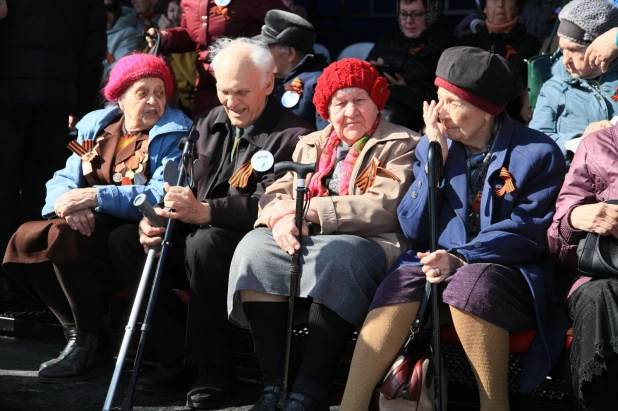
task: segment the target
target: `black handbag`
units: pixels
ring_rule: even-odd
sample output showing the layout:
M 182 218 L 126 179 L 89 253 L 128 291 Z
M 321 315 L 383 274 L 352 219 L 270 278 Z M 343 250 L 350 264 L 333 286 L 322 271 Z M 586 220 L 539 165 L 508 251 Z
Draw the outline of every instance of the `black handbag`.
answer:
M 618 278 L 618 238 L 611 235 L 603 236 L 590 232 L 579 242 L 577 250 L 578 260 L 578 269 L 581 274 L 595 277 L 610 278 Z M 604 203 L 618 205 L 618 200 L 608 200 Z

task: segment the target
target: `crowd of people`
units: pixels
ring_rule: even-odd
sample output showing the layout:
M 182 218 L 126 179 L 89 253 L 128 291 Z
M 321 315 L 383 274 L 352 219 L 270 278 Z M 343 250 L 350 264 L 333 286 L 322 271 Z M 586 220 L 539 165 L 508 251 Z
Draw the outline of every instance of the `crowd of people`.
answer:
M 319 35 L 301 6 L 278 0 L 131 0 L 74 0 L 52 6 L 43 0 L 0 2 L 0 88 L 0 127 L 7 143 L 0 162 L 6 193 L 0 230 L 3 272 L 50 309 L 60 323 L 68 343 L 58 357 L 41 364 L 37 379 L 48 384 L 78 381 L 113 361 L 110 332 L 104 319 L 112 295 L 121 288 L 135 294 L 149 248 L 160 246 L 166 229 L 143 217 L 131 201 L 142 193 L 160 218 L 176 220 L 148 342 L 159 367 L 138 378 L 137 389 L 146 391 L 187 390 L 187 406 L 201 410 L 224 404 L 235 394 L 236 378 L 230 340 L 234 327 L 250 328 L 263 376 L 263 394 L 251 411 L 276 411 L 283 387 L 291 255 L 299 254 L 302 266 L 297 297 L 310 300 L 306 349 L 284 411 L 327 411 L 335 372 L 354 330 L 361 326 L 340 410 L 368 410 L 374 391 L 405 342 L 423 296 L 426 282 L 439 284 L 440 299 L 458 335 L 477 382 L 481 411 L 509 411 L 508 373 L 509 333 L 537 329 L 522 375 L 522 390 L 531 391 L 552 373 L 563 354 L 566 331 L 572 326 L 574 339 L 568 353 L 576 409 L 600 411 L 612 409 L 618 396 L 612 384 L 618 381 L 618 280 L 578 272 L 578 245 L 589 233 L 618 238 L 617 192 L 618 129 L 614 126 L 618 108 L 618 8 L 605 0 L 554 1 L 486 0 L 453 31 L 448 26 L 439 0 L 396 0 L 397 29 L 380 37 L 367 55 L 331 62 L 314 50 Z M 307 203 L 300 232 L 296 225 L 296 174 L 276 175 L 272 167 L 258 170 L 252 159 L 266 150 L 274 163 L 285 161 L 316 165 L 307 179 Z M 204 170 L 184 188 L 163 180 L 166 163 L 180 164 L 182 137 L 196 134 L 195 155 Z M 428 154 L 430 141 L 441 146 L 443 166 L 436 205 L 438 250 L 430 253 Z M 528 96 L 528 60 L 556 42 L 551 32 L 557 33 L 557 58 L 537 100 Z M 188 308 L 175 291 L 179 287 L 190 290 Z M 54 35 L 41 35 L 54 20 Z M 61 31 L 58 18 L 73 23 Z M 69 130 L 76 130 L 77 139 L 69 141 Z

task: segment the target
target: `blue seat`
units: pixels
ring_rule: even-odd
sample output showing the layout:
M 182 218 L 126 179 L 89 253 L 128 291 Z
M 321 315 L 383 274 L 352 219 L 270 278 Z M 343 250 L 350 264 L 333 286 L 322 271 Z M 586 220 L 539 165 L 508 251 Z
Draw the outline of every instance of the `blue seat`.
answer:
M 338 60 L 345 58 L 356 58 L 362 60 L 366 60 L 375 43 L 371 42 L 358 42 L 360 43 L 355 43 L 348 46 L 342 50 L 337 59 Z
M 327 63 L 330 64 L 331 62 L 331 56 L 329 50 L 323 45 L 315 42 L 314 47 L 314 53 L 317 54 L 321 54 L 325 56 L 326 58 Z

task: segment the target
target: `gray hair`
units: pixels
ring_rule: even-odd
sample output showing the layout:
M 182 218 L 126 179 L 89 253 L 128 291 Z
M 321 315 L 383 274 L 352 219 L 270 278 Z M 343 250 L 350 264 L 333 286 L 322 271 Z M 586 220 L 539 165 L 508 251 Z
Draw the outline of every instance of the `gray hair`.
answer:
M 242 44 L 248 45 L 250 49 L 250 56 L 252 63 L 264 73 L 264 81 L 266 82 L 268 78 L 268 75 L 273 74 L 275 66 L 273 58 L 268 47 L 264 42 L 250 38 L 242 37 L 232 39 L 225 37 L 217 39 L 209 48 L 211 64 L 216 76 L 217 67 L 220 53 L 227 48 Z

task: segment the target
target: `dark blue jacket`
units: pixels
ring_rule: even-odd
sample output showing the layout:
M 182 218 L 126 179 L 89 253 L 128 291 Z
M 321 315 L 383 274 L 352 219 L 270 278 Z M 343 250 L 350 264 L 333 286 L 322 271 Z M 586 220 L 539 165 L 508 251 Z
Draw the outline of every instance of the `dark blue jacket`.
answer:
M 449 141 L 449 153 L 444 168 L 444 178 L 438 191 L 439 247 L 462 255 L 468 263 L 497 263 L 518 269 L 525 277 L 530 287 L 534 301 L 538 331 L 531 345 L 522 374 L 522 389 L 527 392 L 542 382 L 562 353 L 568 322 L 568 318 L 554 291 L 553 268 L 546 254 L 545 236 L 554 214 L 555 201 L 566 172 L 565 162 L 560 150 L 553 140 L 544 134 L 526 127 L 504 115 L 502 127 L 497 138 L 483 189 L 481 207 L 481 230 L 474 240 L 467 242 L 466 219 L 468 207 L 468 177 L 464 147 L 461 143 Z M 429 238 L 428 215 L 428 179 L 425 171 L 429 139 L 425 135 L 416 148 L 417 160 L 414 169 L 415 180 L 398 209 L 398 217 L 405 235 L 418 244 L 403 256 L 393 266 L 420 264 L 415 252 L 427 250 Z M 502 167 L 507 167 L 516 189 L 500 198 L 494 193 L 505 181 L 498 175 Z
M 290 84 L 296 77 L 300 78 L 303 84 L 303 93 L 298 103 L 294 106 L 289 108 L 293 113 L 302 118 L 311 125 L 314 125 L 316 130 L 321 130 L 328 125 L 328 121 L 323 119 L 316 111 L 313 101 L 314 92 L 318 77 L 321 75 L 323 70 L 327 65 L 325 57 L 319 54 L 314 55 L 308 54 L 299 63 L 285 78 L 282 82 L 278 83 L 273 94 L 276 100 L 280 102 L 282 97 L 285 92 L 285 87 Z

